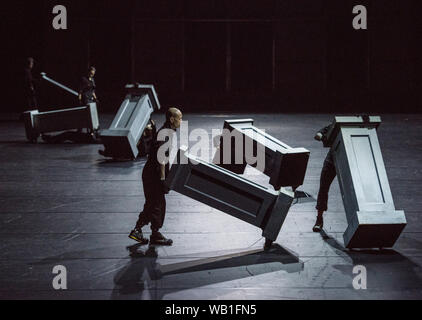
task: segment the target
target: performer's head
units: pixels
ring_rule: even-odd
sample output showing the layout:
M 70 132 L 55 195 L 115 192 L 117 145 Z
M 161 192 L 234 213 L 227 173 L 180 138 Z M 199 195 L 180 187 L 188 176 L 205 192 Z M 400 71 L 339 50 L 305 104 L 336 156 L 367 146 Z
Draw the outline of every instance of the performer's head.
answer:
M 172 129 L 176 129 L 180 128 L 182 121 L 183 115 L 181 111 L 179 109 L 175 108 L 169 108 L 166 114 L 166 122 L 170 125 Z
M 34 65 L 34 58 L 30 57 L 29 56 L 26 60 L 26 64 L 28 68 L 32 69 Z
M 88 72 L 88 76 L 92 78 L 93 77 L 94 77 L 96 72 L 96 68 L 94 66 L 90 66 L 92 67 L 89 67 Z

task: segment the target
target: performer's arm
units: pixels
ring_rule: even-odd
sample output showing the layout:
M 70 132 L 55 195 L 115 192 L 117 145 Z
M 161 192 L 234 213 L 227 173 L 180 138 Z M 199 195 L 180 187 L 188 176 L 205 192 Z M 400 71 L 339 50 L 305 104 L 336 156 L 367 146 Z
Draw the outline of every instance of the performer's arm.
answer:
M 157 154 L 157 158 L 159 166 L 159 173 L 161 181 L 165 181 L 166 177 L 166 161 L 168 161 L 168 159 L 158 157 L 158 155 Z M 168 137 L 166 137 L 166 141 L 156 141 L 156 150 L 160 150 L 168 140 Z M 166 152 L 166 157 L 168 156 Z M 163 156 L 162 154 L 161 156 Z
M 160 178 L 163 182 L 166 178 L 165 173 L 165 165 L 160 163 Z
M 34 80 L 32 76 L 32 72 L 30 70 L 26 70 L 25 73 L 25 82 L 28 89 L 32 92 L 36 91 L 35 90 L 33 83 L 34 83 Z
M 86 85 L 85 82 L 84 78 L 81 78 L 79 88 L 79 93 L 78 97 L 81 102 L 82 100 L 82 94 Z
M 170 190 L 165 184 L 166 175 L 165 174 L 165 165 L 160 163 L 160 172 L 161 184 L 162 190 L 164 194 L 168 194 L 170 191 Z
M 325 127 L 318 131 L 315 137 L 315 140 L 320 141 L 322 141 L 329 131 L 331 127 L 331 125 L 329 125 Z

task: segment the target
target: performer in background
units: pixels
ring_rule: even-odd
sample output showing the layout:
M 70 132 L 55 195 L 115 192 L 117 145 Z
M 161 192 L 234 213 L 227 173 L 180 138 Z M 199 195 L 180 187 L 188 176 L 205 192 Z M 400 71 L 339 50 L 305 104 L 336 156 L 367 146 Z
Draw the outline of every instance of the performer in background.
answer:
M 34 110 L 38 108 L 37 100 L 36 95 L 36 91 L 35 84 L 36 80 L 33 78 L 32 71 L 34 67 L 35 61 L 32 57 L 30 57 L 26 59 L 26 64 L 24 72 L 24 95 L 26 99 L 26 103 L 25 110 Z
M 96 68 L 92 66 L 88 69 L 88 76 L 86 77 L 82 77 L 79 88 L 79 100 L 81 104 L 86 105 L 90 103 L 97 102 L 99 102 L 98 98 L 97 98 L 95 90 L 96 90 L 96 86 L 94 78 L 96 72 Z
M 320 187 L 318 196 L 316 210 L 317 208 L 317 220 L 315 225 L 313 228 L 313 232 L 321 232 L 323 228 L 323 216 L 324 212 L 328 210 L 328 205 L 327 207 L 328 199 L 328 195 L 330 187 L 333 181 L 336 176 L 336 170 L 334 162 L 333 153 L 331 148 L 325 159 L 321 174 L 320 183 Z M 330 126 L 325 127 L 317 132 L 315 140 L 324 142 L 327 138 L 328 133 L 331 128 L 331 124 Z
M 169 161 L 168 161 L 170 150 L 172 149 L 170 136 L 175 133 L 181 124 L 183 115 L 181 111 L 175 108 L 170 108 L 166 114 L 166 121 L 162 128 L 154 135 L 146 164 L 143 170 L 142 176 L 145 199 L 146 199 L 143 212 L 140 213 L 139 218 L 134 230 L 130 234 L 128 237 L 142 244 L 148 244 L 148 239 L 144 238 L 142 231 L 143 227 L 151 224 L 152 234 L 149 240 L 151 244 L 171 246 L 173 241 L 164 237 L 159 231 L 162 227 L 165 219 L 166 207 L 166 203 L 165 194 L 170 193 L 164 183 L 169 171 Z M 166 159 L 160 159 L 160 148 L 167 143 L 165 154 Z M 163 130 L 169 131 L 163 135 L 168 139 L 165 141 L 159 141 L 158 137 Z

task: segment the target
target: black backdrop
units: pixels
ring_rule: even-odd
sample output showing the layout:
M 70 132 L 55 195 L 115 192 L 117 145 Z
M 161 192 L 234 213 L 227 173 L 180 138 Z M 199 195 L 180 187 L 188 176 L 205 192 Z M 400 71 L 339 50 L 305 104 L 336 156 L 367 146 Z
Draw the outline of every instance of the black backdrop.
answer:
M 124 96 L 124 84 L 134 81 L 155 84 L 162 104 L 180 106 L 185 110 L 198 112 L 217 111 L 300 112 L 420 112 L 422 102 L 421 84 L 422 58 L 422 0 L 192 0 L 137 0 L 125 1 L 95 0 L 80 1 L 74 0 L 40 0 L 26 1 L 1 1 L 0 25 L 2 74 L 0 111 L 19 111 L 22 106 L 22 73 L 25 57 L 32 56 L 36 59 L 35 74 L 44 71 L 53 78 L 75 89 L 89 65 L 96 65 L 98 93 L 102 103 L 100 111 L 116 112 Z M 40 109 L 75 105 L 74 97 L 45 83 L 39 83 Z M 368 30 L 354 30 L 352 8 L 360 3 L 368 8 Z M 54 30 L 52 8 L 58 4 L 66 6 L 68 15 L 68 30 Z

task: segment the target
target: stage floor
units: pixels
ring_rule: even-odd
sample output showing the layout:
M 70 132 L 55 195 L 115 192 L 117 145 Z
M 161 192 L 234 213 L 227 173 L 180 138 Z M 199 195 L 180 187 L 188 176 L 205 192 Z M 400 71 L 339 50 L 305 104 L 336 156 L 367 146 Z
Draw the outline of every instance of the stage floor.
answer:
M 422 154 L 422 115 L 382 115 L 383 122 L 378 133 L 396 209 L 404 210 L 409 223 L 393 249 L 354 251 L 344 249 L 342 236 L 347 224 L 337 179 L 333 182 L 329 200 L 329 210 L 325 216 L 325 232 L 321 234 L 311 232 L 316 217 L 315 202 L 296 204 L 292 208 L 273 249 L 264 254 L 261 230 L 172 191 L 167 197 L 167 215 L 162 233 L 174 240 L 173 247 L 140 247 L 127 237 L 135 223 L 144 203 L 141 175 L 145 160 L 141 159 L 131 162 L 107 162 L 97 153 L 102 145 L 47 144 L 43 143 L 33 144 L 27 142 L 23 125 L 17 121 L 9 121 L 17 116 L 0 115 L 0 283 L 0 299 L 119 299 L 185 300 L 224 299 L 247 300 L 312 299 L 422 299 L 422 293 Z M 256 126 L 293 147 L 304 147 L 312 151 L 305 182 L 300 189 L 316 197 L 322 164 L 328 150 L 313 138 L 316 131 L 331 122 L 333 114 L 186 114 L 183 119 L 189 121 L 189 129 L 222 129 L 225 119 L 254 118 Z M 59 264 L 67 268 L 67 290 L 57 291 L 53 288 L 53 268 Z M 353 267 L 363 265 L 367 270 L 367 290 L 353 289 Z M 267 186 L 269 178 L 255 175 L 253 169 L 247 172 L 247 177 Z M 101 115 L 101 127 L 107 129 L 114 115 Z M 157 122 L 162 123 L 163 115 L 154 115 Z M 144 228 L 145 233 L 150 236 L 150 229 Z

